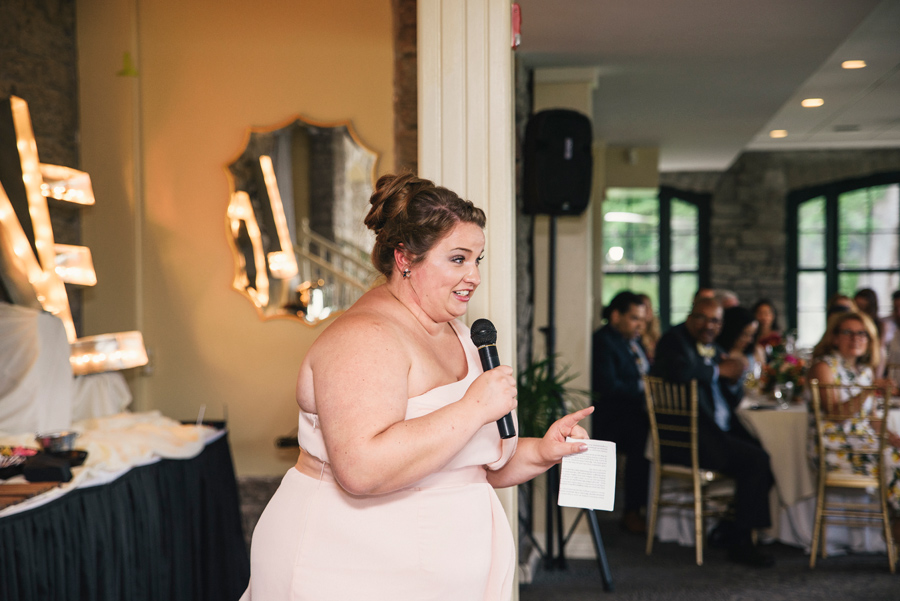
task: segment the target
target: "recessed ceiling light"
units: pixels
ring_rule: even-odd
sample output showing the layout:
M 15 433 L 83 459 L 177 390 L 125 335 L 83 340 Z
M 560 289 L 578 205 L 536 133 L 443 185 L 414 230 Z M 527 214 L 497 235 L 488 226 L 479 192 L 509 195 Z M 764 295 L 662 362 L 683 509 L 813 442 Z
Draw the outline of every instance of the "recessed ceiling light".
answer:
M 769 134 L 771 138 L 783 138 L 787 137 L 788 133 L 787 130 L 779 129 L 775 129 L 777 130 L 772 130 Z
M 801 106 L 808 108 L 820 107 L 824 104 L 824 100 L 821 98 L 806 98 L 801 101 Z
M 845 69 L 858 69 L 863 68 L 867 66 L 865 60 L 847 60 L 842 62 L 841 66 Z

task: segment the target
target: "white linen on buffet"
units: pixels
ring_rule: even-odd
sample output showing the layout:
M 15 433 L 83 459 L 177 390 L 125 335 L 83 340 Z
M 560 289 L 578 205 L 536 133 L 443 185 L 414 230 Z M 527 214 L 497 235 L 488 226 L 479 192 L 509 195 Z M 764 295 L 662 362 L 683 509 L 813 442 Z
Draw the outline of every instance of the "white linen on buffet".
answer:
M 73 424 L 73 430 L 82 432 L 75 445 L 79 448 L 89 452 L 87 464 L 97 469 L 113 471 L 145 463 L 156 458 L 182 459 L 196 456 L 202 449 L 205 443 L 205 431 L 215 431 L 205 426 L 185 425 L 164 416 L 158 411 L 140 413 L 123 413 L 111 416 L 82 420 Z
M 73 397 L 73 376 L 69 360 L 69 347 L 64 326 L 58 318 L 39 310 L 0 302 L 0 432 L 31 433 L 67 429 L 71 424 Z
M 72 429 L 81 433 L 75 442 L 75 447 L 87 451 L 88 455 L 84 465 L 72 469 L 73 479 L 59 488 L 0 511 L 0 518 L 29 509 L 53 499 L 75 488 L 104 484 L 116 479 L 133 467 L 150 464 L 161 459 L 187 459 L 198 455 L 208 443 L 222 435 L 224 431 L 218 431 L 208 426 L 186 425 L 161 415 L 157 410 L 143 413 L 123 413 L 111 416 L 82 420 L 74 423 Z M 0 435 L 0 445 L 23 446 L 35 446 L 33 433 L 32 434 Z M 21 476 L 6 481 L 11 483 L 24 481 Z
M 131 404 L 132 394 L 121 372 L 106 372 L 75 377 L 72 412 L 72 420 L 76 421 L 96 417 L 108 416 L 123 412 Z

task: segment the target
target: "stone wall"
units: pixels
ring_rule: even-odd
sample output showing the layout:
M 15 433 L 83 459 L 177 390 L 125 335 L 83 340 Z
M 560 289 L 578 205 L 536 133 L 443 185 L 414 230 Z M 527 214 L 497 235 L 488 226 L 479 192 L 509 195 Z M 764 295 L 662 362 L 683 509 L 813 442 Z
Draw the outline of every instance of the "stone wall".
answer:
M 74 0 L 3 0 L 0 4 L 0 99 L 14 95 L 22 98 L 28 103 L 41 162 L 79 168 L 79 130 L 78 105 L 77 54 Z M 81 234 L 79 208 L 52 200 L 49 204 L 55 242 L 65 244 L 80 244 Z M 81 335 L 81 290 L 66 285 L 76 329 Z
M 532 359 L 532 332 L 534 317 L 534 271 L 533 244 L 534 216 L 524 214 L 523 164 L 524 164 L 523 150 L 526 125 L 532 113 L 532 96 L 530 84 L 531 72 L 523 67 L 521 60 L 517 58 L 515 62 L 515 86 L 514 90 L 515 114 L 515 170 L 516 210 L 516 238 L 517 364 L 521 371 Z
M 416 173 L 418 168 L 417 153 L 417 11 L 416 0 L 392 0 L 394 36 L 394 129 L 395 151 L 395 170 Z
M 792 151 L 776 152 L 745 152 L 724 172 L 681 172 L 660 174 L 660 184 L 688 191 L 712 193 L 711 224 L 711 280 L 714 287 L 734 290 L 747 307 L 760 298 L 767 297 L 773 300 L 780 315 L 784 315 L 786 267 L 786 217 L 787 197 L 790 192 L 819 185 L 886 172 L 900 171 L 900 149 L 872 149 L 867 150 Z

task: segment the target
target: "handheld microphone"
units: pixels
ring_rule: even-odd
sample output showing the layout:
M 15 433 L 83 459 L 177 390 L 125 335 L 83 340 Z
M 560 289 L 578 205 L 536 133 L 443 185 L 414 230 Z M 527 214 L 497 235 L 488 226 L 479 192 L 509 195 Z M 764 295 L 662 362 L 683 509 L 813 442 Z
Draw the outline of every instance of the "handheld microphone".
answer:
M 477 319 L 471 327 L 471 339 L 478 349 L 480 359 L 485 372 L 501 365 L 496 347 L 497 331 L 494 325 L 487 319 Z M 502 439 L 512 438 L 516 435 L 515 428 L 511 412 L 496 421 Z

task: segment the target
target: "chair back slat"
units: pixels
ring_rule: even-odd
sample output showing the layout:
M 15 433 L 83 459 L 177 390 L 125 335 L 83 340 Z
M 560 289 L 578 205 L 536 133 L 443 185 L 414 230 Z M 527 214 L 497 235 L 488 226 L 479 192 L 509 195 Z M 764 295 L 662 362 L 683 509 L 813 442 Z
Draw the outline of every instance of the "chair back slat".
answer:
M 670 382 L 658 377 L 644 376 L 645 395 L 650 423 L 654 461 L 661 462 L 661 452 L 663 447 L 686 449 L 690 449 L 692 467 L 699 468 L 697 457 L 697 386 L 696 379 L 686 383 Z

